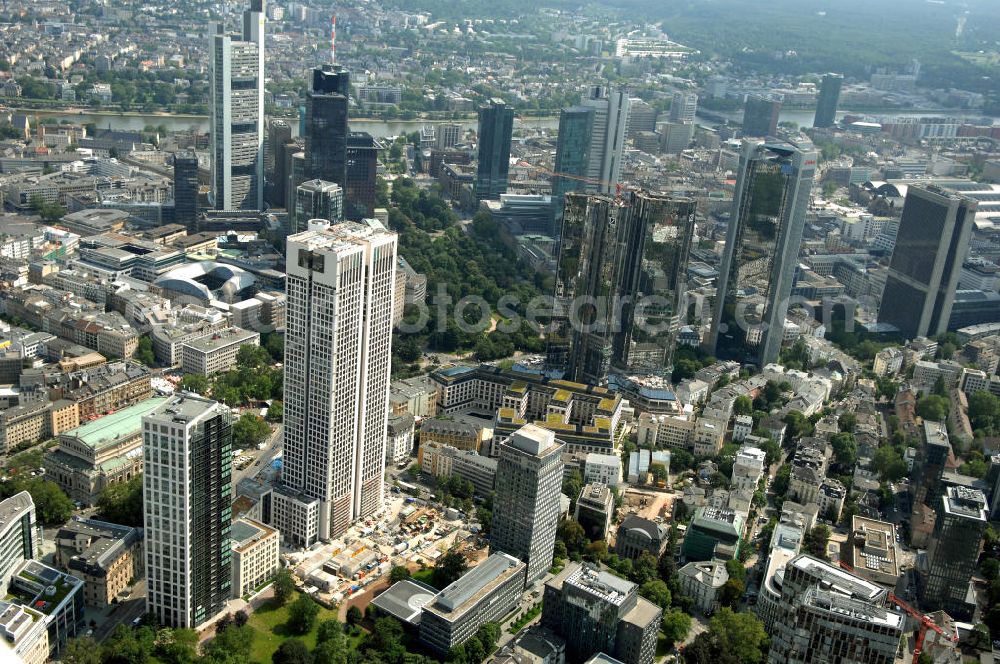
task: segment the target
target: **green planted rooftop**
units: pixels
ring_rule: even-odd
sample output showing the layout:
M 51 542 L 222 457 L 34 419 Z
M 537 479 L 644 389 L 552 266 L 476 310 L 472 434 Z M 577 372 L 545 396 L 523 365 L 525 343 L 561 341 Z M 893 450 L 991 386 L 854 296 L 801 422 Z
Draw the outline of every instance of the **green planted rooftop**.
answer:
M 98 449 L 127 437 L 137 435 L 141 432 L 142 417 L 147 415 L 167 401 L 169 397 L 153 397 L 134 405 L 104 416 L 96 420 L 61 434 L 62 438 L 72 438 L 94 449 Z

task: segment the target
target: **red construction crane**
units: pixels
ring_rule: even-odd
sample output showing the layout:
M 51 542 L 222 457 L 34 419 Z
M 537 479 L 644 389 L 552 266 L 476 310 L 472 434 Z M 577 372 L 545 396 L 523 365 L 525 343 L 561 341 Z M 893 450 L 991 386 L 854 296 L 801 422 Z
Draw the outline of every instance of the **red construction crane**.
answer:
M 611 186 L 612 182 L 590 177 L 560 172 L 555 171 L 541 166 L 521 161 L 518 165 L 525 167 L 553 178 L 559 178 L 576 181 L 599 187 Z M 639 188 L 626 185 L 616 181 L 614 184 L 615 190 L 615 200 L 616 204 L 622 204 L 622 195 L 624 191 L 629 191 L 636 190 Z
M 957 635 L 948 633 L 928 616 L 918 611 L 903 600 L 890 592 L 887 596 L 888 600 L 904 611 L 916 620 L 919 626 L 914 648 L 912 664 L 917 664 L 921 653 L 928 629 L 932 629 L 943 637 L 952 642 L 957 641 Z M 842 560 L 838 562 L 842 568 L 850 572 L 856 573 L 852 566 Z

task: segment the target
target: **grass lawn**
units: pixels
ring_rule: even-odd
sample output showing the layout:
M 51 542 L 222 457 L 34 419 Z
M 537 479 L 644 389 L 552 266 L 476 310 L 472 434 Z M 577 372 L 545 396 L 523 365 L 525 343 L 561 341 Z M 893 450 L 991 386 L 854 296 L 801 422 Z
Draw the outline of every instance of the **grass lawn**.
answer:
M 289 599 L 285 606 L 278 606 L 275 600 L 270 600 L 262 605 L 250 615 L 249 623 L 256 631 L 251 656 L 252 661 L 261 664 L 270 664 L 272 655 L 283 641 L 292 637 L 302 639 L 310 651 L 316 646 L 317 628 L 315 627 L 305 635 L 290 634 L 285 625 L 288 619 L 288 608 L 296 599 L 297 595 Z M 325 620 L 337 618 L 337 612 L 320 606 L 320 611 L 317 617 L 316 625 Z M 355 637 L 348 636 L 348 640 L 352 647 L 356 647 L 365 634 Z
M 412 578 L 432 587 L 435 587 L 432 582 L 433 572 L 433 567 L 429 567 L 412 573 Z

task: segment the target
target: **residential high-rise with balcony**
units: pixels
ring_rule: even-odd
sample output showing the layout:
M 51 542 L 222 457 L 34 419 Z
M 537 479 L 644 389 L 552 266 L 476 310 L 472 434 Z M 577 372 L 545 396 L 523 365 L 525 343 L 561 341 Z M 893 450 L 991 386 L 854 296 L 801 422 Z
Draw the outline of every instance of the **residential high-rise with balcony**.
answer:
M 210 59 L 210 121 L 212 161 L 212 200 L 215 210 L 261 210 L 264 204 L 264 46 L 265 18 L 262 0 L 251 0 L 244 14 L 242 34 L 227 34 L 221 24 L 214 25 L 211 31 Z
M 714 315 L 707 345 L 721 359 L 749 362 L 762 366 L 776 360 L 781 346 L 784 324 L 805 221 L 805 216 L 818 155 L 809 139 L 799 138 L 795 142 L 744 140 L 724 254 L 720 269 Z
M 189 393 L 172 397 L 143 419 L 143 496 L 147 591 L 146 608 L 162 625 L 194 629 L 221 611 L 231 596 L 231 555 L 230 536 L 232 493 L 231 469 L 232 451 L 232 419 L 229 407 Z
M 689 92 L 675 92 L 672 98 L 669 116 L 669 121 L 673 123 L 693 123 L 695 119 L 698 100 L 697 94 Z
M 284 381 L 284 452 L 281 489 L 273 495 L 274 522 L 286 539 L 304 546 L 342 534 L 353 520 L 370 515 L 382 507 L 391 355 L 391 328 L 397 236 L 377 224 L 312 222 L 307 230 L 287 237 L 287 288 L 286 351 Z

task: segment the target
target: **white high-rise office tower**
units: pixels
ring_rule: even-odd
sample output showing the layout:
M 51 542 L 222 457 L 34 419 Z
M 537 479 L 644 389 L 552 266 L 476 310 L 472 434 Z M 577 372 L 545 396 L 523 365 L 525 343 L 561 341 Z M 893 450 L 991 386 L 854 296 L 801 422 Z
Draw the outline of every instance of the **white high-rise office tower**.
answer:
M 697 107 L 698 97 L 696 93 L 682 92 L 675 92 L 672 98 L 669 117 L 669 121 L 673 123 L 693 123 L 695 119 Z
M 242 209 L 263 210 L 264 176 L 264 43 L 265 19 L 262 0 L 252 0 L 243 15 L 243 34 L 227 34 L 222 24 L 215 24 L 210 31 L 210 94 L 212 170 L 212 202 L 215 209 L 225 210 Z
M 581 105 L 595 109 L 587 177 L 599 180 L 603 183 L 598 188 L 598 193 L 615 193 L 615 189 L 620 177 L 624 151 L 624 144 L 627 137 L 630 108 L 630 100 L 627 92 L 620 90 L 610 92 L 599 86 L 591 88 L 590 94 L 581 100 Z
M 229 535 L 231 522 L 232 486 L 231 473 L 232 419 L 229 408 L 209 399 L 186 394 L 172 397 L 143 419 L 143 495 L 147 591 L 146 608 L 161 624 L 181 628 L 195 628 L 221 611 L 231 596 L 231 551 Z
M 500 551 L 519 558 L 527 564 L 527 584 L 542 577 L 551 566 L 559 518 L 559 500 L 564 466 L 561 455 L 564 445 L 554 437 L 554 432 L 529 424 L 514 432 L 501 446 L 497 473 L 495 506 L 491 532 L 491 551 Z
M 304 546 L 342 534 L 355 519 L 370 515 L 382 507 L 391 355 L 391 335 L 397 236 L 374 221 L 371 225 L 352 222 L 334 224 L 313 220 L 306 231 L 287 237 L 287 317 L 284 386 L 285 419 L 282 488 L 273 495 L 273 521 L 288 540 Z

